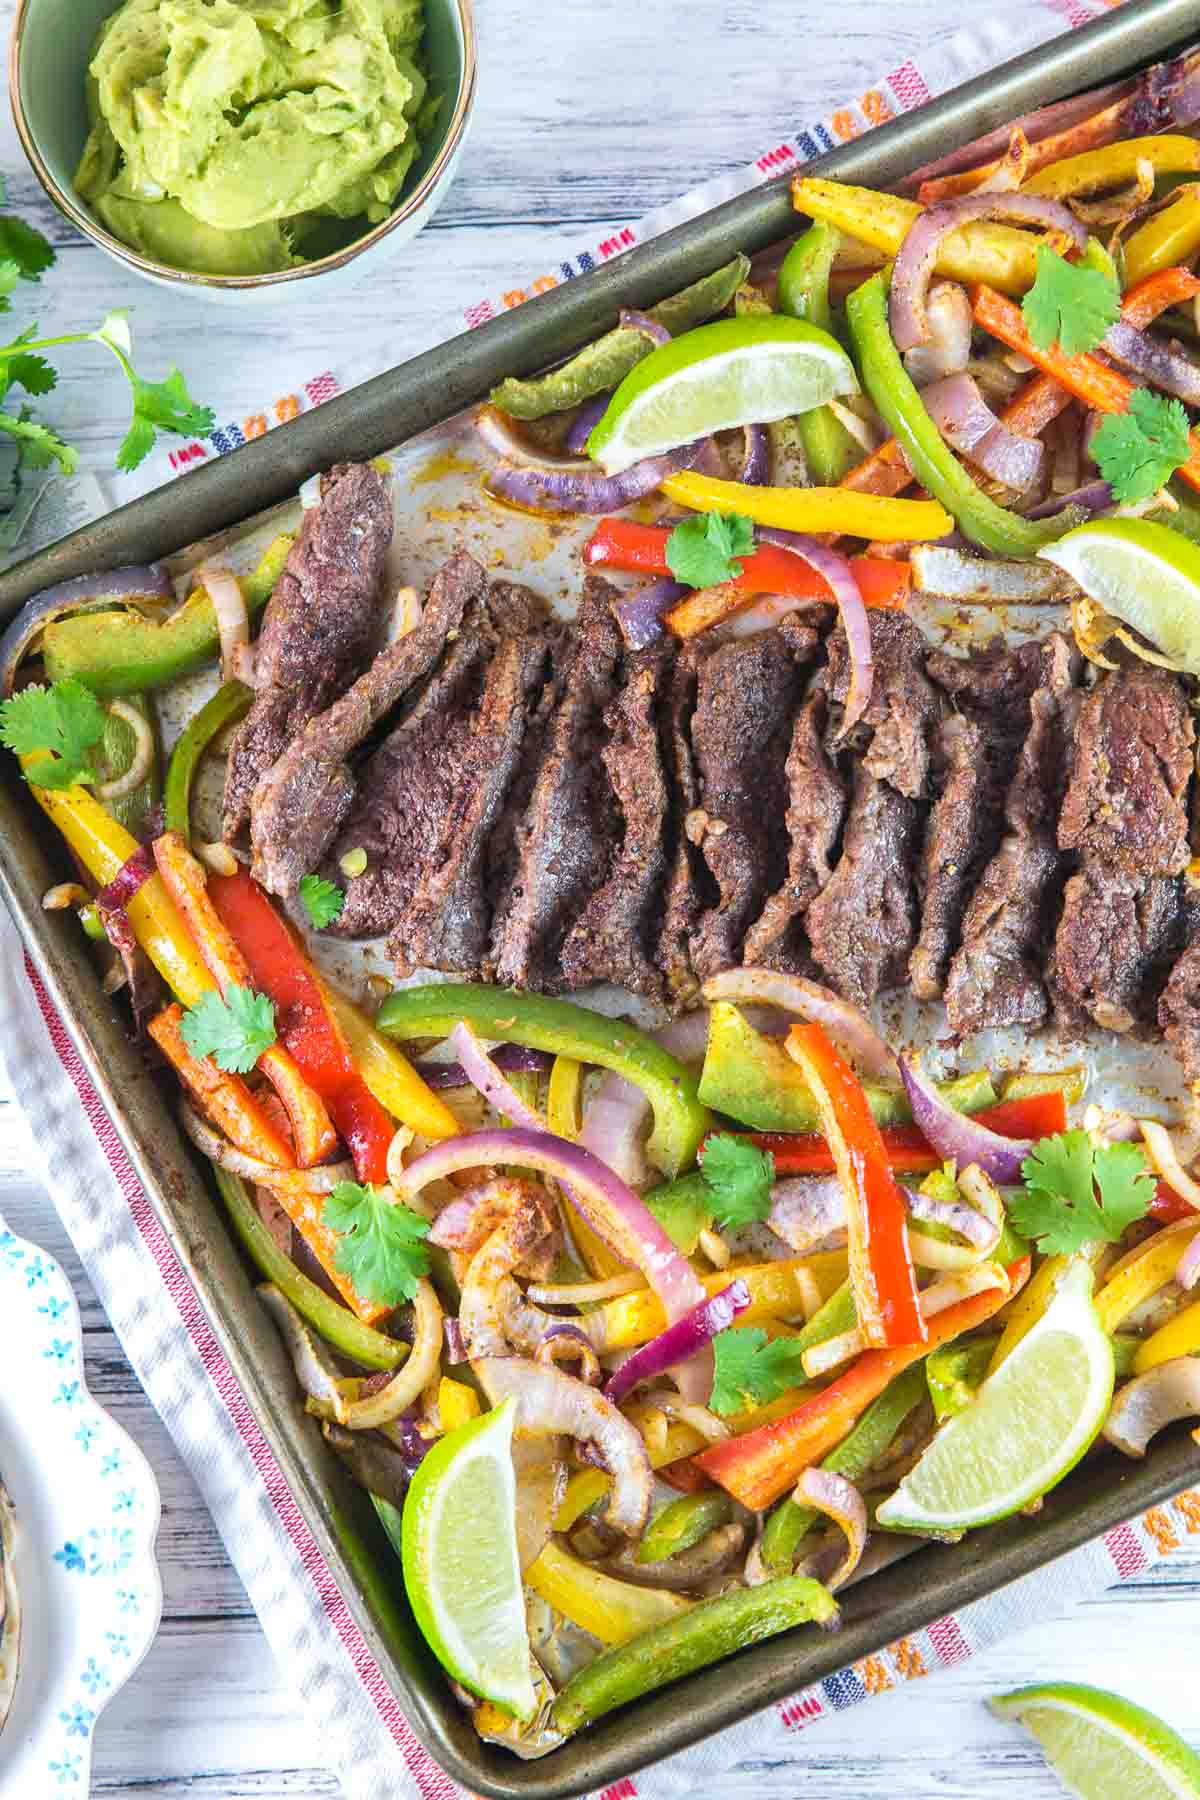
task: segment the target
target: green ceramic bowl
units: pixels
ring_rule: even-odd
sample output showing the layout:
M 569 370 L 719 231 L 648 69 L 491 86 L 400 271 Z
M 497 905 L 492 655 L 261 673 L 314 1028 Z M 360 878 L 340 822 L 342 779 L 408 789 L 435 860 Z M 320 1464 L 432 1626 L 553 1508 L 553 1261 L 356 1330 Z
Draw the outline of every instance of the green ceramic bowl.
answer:
M 295 282 L 346 283 L 411 239 L 433 213 L 447 187 L 464 140 L 476 89 L 476 42 L 471 0 L 425 0 L 427 53 L 432 81 L 444 97 L 436 124 L 407 179 L 399 204 L 387 219 L 338 251 L 284 272 L 247 276 L 220 276 L 180 270 L 145 257 L 110 234 L 72 188 L 73 178 L 87 135 L 85 80 L 91 47 L 101 22 L 115 10 L 119 0 L 17 0 L 10 52 L 10 98 L 17 131 L 33 170 L 53 203 L 78 229 L 116 260 L 158 284 L 216 300 L 246 304 L 272 302 L 276 289 Z

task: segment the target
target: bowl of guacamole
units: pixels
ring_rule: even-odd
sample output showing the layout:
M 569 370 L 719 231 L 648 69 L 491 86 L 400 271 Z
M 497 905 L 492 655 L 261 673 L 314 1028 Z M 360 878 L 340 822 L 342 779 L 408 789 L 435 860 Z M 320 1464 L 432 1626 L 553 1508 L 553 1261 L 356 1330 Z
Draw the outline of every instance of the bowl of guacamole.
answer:
M 36 173 L 61 209 L 112 254 L 157 279 L 237 293 L 332 273 L 412 237 L 441 197 L 465 131 L 474 86 L 474 39 L 469 0 L 122 0 L 20 0 L 16 25 L 14 113 Z

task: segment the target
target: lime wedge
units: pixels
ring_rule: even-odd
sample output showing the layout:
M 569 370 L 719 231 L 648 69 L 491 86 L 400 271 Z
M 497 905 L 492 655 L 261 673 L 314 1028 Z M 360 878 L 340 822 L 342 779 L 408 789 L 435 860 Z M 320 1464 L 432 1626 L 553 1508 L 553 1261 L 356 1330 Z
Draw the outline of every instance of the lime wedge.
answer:
M 685 333 L 652 351 L 623 379 L 588 440 L 588 452 L 613 476 L 644 458 L 660 454 L 714 432 L 753 423 L 767 423 L 820 406 L 837 395 L 857 392 L 859 383 L 848 355 L 830 334 L 806 322 L 777 314 L 721 319 Z
M 1110 519 L 1094 520 L 1074 529 L 1038 554 L 1063 570 L 1089 597 L 1143 637 L 1181 669 L 1200 675 L 1200 549 L 1177 531 L 1148 519 Z
M 1048 1491 L 1072 1469 L 1097 1436 L 1107 1415 L 1114 1386 L 1114 1353 L 1092 1300 L 1093 1272 L 1085 1262 L 1070 1265 L 1043 1316 L 979 1390 L 973 1401 L 946 1423 L 894 1495 L 878 1509 L 880 1526 L 952 1534 L 1009 1516 Z
M 515 1525 L 516 1487 L 511 1451 L 516 1400 L 508 1399 L 492 1411 L 469 1422 L 441 1439 L 421 1462 L 408 1492 L 403 1513 L 402 1562 L 408 1597 L 424 1637 L 448 1673 L 473 1692 L 520 1719 L 531 1717 L 538 1704 L 529 1672 L 529 1649 Z
M 1020 1722 L 1035 1736 L 1067 1790 L 1083 1800 L 1200 1800 L 1200 1759 L 1172 1729 L 1148 1711 L 1112 1693 L 1082 1684 L 1058 1683 L 1023 1688 L 989 1702 L 996 1715 Z

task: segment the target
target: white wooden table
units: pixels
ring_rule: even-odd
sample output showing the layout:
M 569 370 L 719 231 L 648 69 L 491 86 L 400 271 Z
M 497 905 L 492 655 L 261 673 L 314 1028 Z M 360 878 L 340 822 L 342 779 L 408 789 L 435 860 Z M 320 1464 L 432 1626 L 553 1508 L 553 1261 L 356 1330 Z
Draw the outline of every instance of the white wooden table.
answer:
M 464 305 L 526 278 L 617 225 L 779 142 L 918 48 L 959 28 L 967 12 L 949 0 L 678 0 L 605 0 L 559 8 L 540 0 L 480 0 L 481 95 L 460 175 L 439 217 L 402 259 L 330 304 L 294 289 L 279 314 L 219 311 L 170 298 L 122 273 L 65 228 L 41 197 L 6 118 L 0 128 L 0 160 L 13 206 L 47 229 L 63 254 L 37 301 L 44 330 L 80 329 L 118 305 L 131 307 L 140 365 L 153 376 L 178 361 L 196 393 L 226 418 L 287 389 L 294 379 L 372 352 L 380 369 L 460 329 Z M 10 1107 L 0 1104 L 0 1207 L 14 1227 L 62 1258 L 83 1304 L 90 1386 L 140 1443 L 156 1469 L 164 1500 L 159 1552 L 167 1597 L 162 1631 L 146 1663 L 102 1720 L 96 1747 L 94 1792 L 168 1800 L 312 1800 L 339 1792 L 311 1723 L 298 1715 L 195 1489 L 125 1361 L 45 1195 L 28 1177 Z M 705 1800 L 805 1794 L 806 1800 L 994 1800 L 1048 1796 L 1060 1790 L 1017 1734 L 991 1721 L 982 1697 L 1023 1681 L 1059 1676 L 1113 1685 L 1166 1714 L 1199 1745 L 1200 1558 L 1194 1557 L 1019 1637 L 925 1688 L 875 1701 L 797 1740 L 788 1763 L 747 1767 Z M 97 469 L 109 468 L 123 425 L 121 382 L 86 351 L 65 364 L 52 415 Z M 6 29 L 13 0 L 0 0 Z

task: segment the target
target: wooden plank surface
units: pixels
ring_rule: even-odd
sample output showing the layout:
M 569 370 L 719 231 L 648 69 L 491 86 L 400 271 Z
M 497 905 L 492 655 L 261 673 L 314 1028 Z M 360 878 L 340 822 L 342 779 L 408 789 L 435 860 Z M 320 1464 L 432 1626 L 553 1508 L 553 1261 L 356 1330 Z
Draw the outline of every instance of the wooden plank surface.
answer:
M 174 361 L 221 417 L 239 414 L 313 372 L 380 369 L 460 329 L 465 305 L 530 275 L 706 178 L 750 160 L 920 48 L 958 31 L 967 13 L 951 0 L 785 0 L 594 0 L 587 6 L 551 6 L 544 0 L 480 0 L 481 97 L 459 177 L 436 221 L 400 258 L 331 303 L 294 289 L 278 311 L 242 313 L 167 296 L 126 274 L 85 244 L 49 208 L 23 160 L 7 118 L 0 129 L 12 205 L 48 231 L 63 254 L 35 299 L 44 331 L 82 329 L 118 305 L 131 307 L 140 366 L 153 376 Z M 164 1496 L 159 1552 L 167 1598 L 162 1632 L 144 1666 L 102 1719 L 96 1746 L 94 1793 L 165 1800 L 323 1800 L 338 1794 L 336 1776 L 323 1767 L 316 1723 L 298 1715 L 194 1486 L 123 1357 L 44 1193 L 30 1180 L 12 1107 L 0 1105 L 0 1213 L 63 1260 L 82 1302 L 90 1385 L 151 1458 Z M 1199 1745 L 1200 1556 L 1177 1558 L 1154 1574 L 1083 1606 L 1069 1619 L 1036 1625 L 949 1675 L 852 1711 L 795 1740 L 789 1761 L 745 1765 L 703 1799 L 908 1800 L 1036 1800 L 1060 1791 L 1018 1734 L 990 1719 L 982 1697 L 1024 1681 L 1062 1677 L 1113 1685 L 1166 1714 Z M 86 351 L 63 357 L 64 379 L 49 414 L 98 470 L 107 471 L 124 426 L 122 385 Z M 0 0 L 0 21 L 7 30 L 13 0 Z

